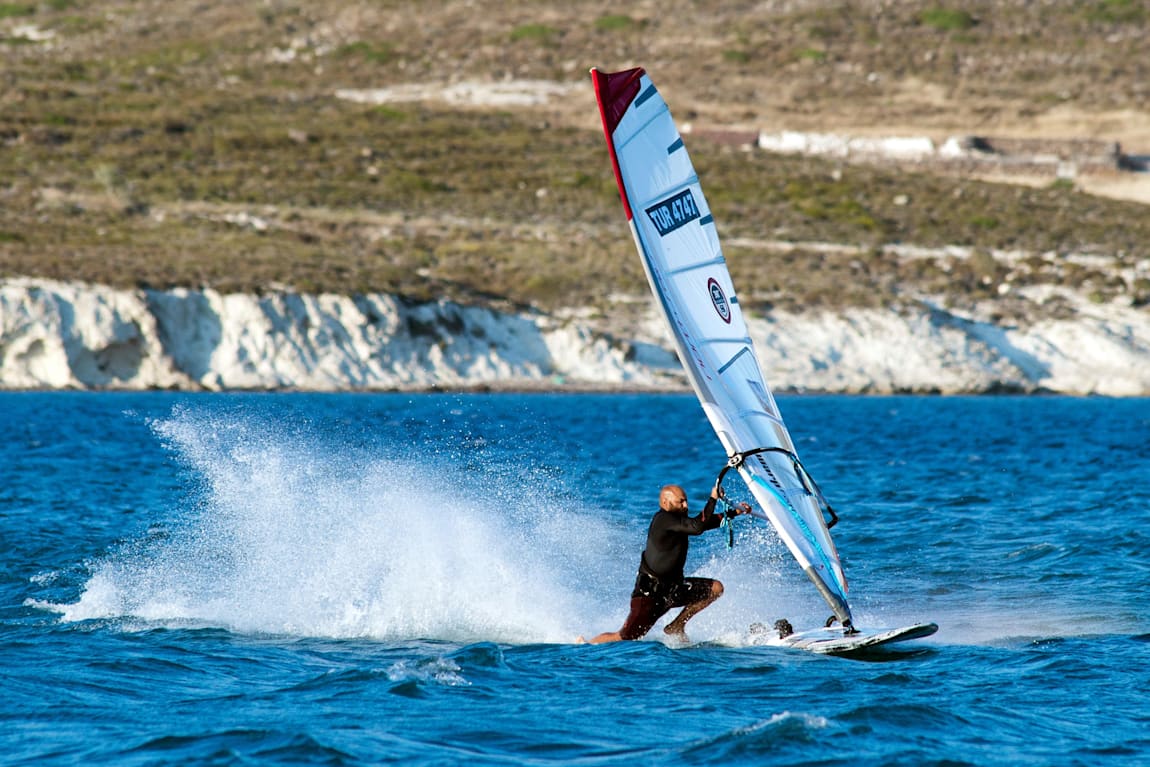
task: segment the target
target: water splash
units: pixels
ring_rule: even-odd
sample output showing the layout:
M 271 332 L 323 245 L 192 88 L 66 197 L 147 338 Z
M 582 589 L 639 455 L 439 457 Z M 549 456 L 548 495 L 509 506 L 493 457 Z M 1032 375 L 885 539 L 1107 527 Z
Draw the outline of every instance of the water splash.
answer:
M 610 578 L 589 579 L 587 573 L 622 572 L 617 526 L 583 510 L 566 508 L 562 490 L 533 468 L 440 453 L 433 462 L 375 455 L 366 449 L 349 450 L 302 430 L 243 415 L 204 414 L 181 408 L 151 428 L 198 481 L 191 503 L 178 511 L 164 533 L 134 542 L 94 565 L 77 603 L 53 606 L 68 621 L 99 619 L 220 627 L 241 632 L 390 640 L 425 638 L 453 641 L 566 642 L 589 626 L 609 622 L 618 585 Z

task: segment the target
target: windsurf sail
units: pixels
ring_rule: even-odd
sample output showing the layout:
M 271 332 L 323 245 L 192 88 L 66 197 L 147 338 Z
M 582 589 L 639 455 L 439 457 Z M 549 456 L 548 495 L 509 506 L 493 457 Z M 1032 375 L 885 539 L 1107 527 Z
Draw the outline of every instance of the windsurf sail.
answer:
M 678 354 L 706 414 L 728 456 L 728 466 L 720 473 L 719 482 L 729 467 L 737 470 L 759 506 L 752 513 L 768 520 L 844 627 L 852 627 L 845 574 L 828 528 L 827 513 L 836 518 L 801 462 L 759 364 L 721 248 L 713 218 L 680 134 L 662 97 L 643 68 L 610 73 L 591 70 L 606 139 L 627 219 L 651 287 L 676 342 Z

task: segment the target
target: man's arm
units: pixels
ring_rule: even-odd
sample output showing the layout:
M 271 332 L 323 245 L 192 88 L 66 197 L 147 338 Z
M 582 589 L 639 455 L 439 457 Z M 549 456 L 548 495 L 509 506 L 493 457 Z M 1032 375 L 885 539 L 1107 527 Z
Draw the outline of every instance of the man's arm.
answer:
M 718 526 L 721 521 L 721 515 L 716 515 L 714 512 L 718 497 L 713 490 L 711 495 L 698 518 L 704 524 L 708 526 L 703 529 L 711 529 Z
M 721 516 L 713 514 L 718 500 L 723 496 L 723 492 L 717 481 L 712 490 L 706 504 L 699 516 L 694 519 L 700 523 L 700 532 L 718 527 L 721 522 Z
M 714 509 L 716 502 L 716 498 L 710 498 L 702 512 L 696 516 L 689 516 L 685 513 L 678 513 L 662 512 L 657 515 L 655 524 L 661 533 L 666 532 L 683 533 L 693 536 L 718 527 L 721 522 L 721 515 L 715 514 Z
M 711 495 L 699 517 L 707 526 L 703 530 L 717 528 L 721 523 L 722 515 L 714 514 L 715 506 L 720 498 L 725 498 L 725 494 L 717 482 L 712 490 Z M 737 504 L 728 504 L 729 510 L 732 516 L 737 516 L 751 512 L 751 506 L 745 502 Z

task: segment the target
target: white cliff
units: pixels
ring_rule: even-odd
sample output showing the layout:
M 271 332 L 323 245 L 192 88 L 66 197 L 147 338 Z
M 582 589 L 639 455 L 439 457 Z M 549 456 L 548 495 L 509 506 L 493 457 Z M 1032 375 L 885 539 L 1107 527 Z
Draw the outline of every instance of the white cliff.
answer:
M 651 386 L 675 380 L 678 364 L 668 351 L 636 355 L 631 344 L 618 342 L 577 325 L 555 322 L 542 315 L 512 315 L 446 302 L 411 304 L 388 294 L 351 297 L 280 292 L 264 296 L 222 295 L 212 290 L 122 291 L 99 286 L 26 279 L 0 281 L 0 388 L 231 389 L 374 390 L 491 385 L 529 385 L 567 379 L 574 383 Z
M 0 389 L 226 389 L 379 390 L 449 387 L 686 387 L 685 380 L 654 311 L 623 333 L 606 334 L 588 321 L 533 313 L 509 314 L 447 302 L 411 303 L 383 293 L 356 297 L 277 292 L 262 296 L 220 294 L 212 290 L 126 291 L 99 286 L 28 279 L 0 280 Z M 748 322 L 769 381 L 779 390 L 846 392 L 974 392 L 1008 390 L 1127 396 L 1150 394 L 1150 316 L 1143 310 L 1117 304 L 1095 305 L 1069 294 L 1060 297 L 1076 307 L 1072 317 L 1009 327 L 949 311 L 926 300 L 910 309 L 856 309 L 804 314 L 778 312 Z

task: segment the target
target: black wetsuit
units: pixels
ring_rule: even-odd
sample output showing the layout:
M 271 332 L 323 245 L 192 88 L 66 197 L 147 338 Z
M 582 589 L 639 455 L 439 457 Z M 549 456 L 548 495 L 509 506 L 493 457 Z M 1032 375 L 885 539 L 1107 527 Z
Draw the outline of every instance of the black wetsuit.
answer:
M 689 545 L 689 536 L 699 535 L 720 525 L 722 517 L 713 513 L 716 501 L 711 497 L 700 515 L 692 518 L 685 513 L 660 510 L 652 518 L 632 596 L 630 613 L 620 632 L 622 639 L 637 639 L 646 634 L 659 618 L 672 608 L 682 606 L 710 597 L 714 580 L 705 578 L 684 578 L 684 571 Z

